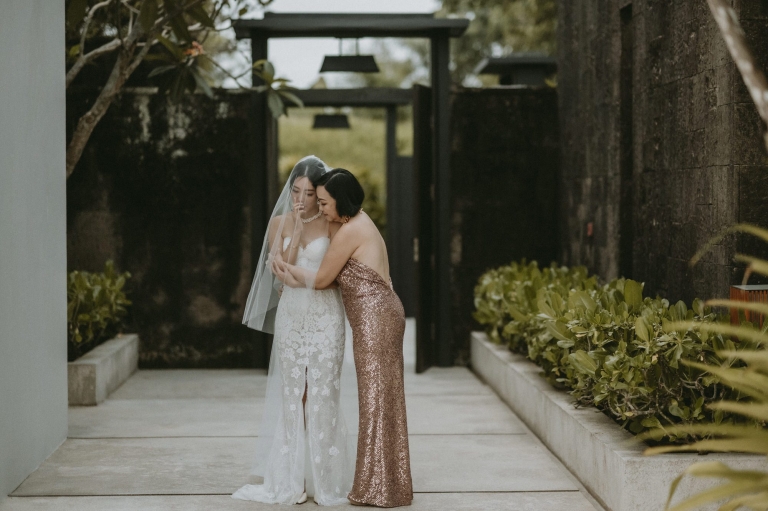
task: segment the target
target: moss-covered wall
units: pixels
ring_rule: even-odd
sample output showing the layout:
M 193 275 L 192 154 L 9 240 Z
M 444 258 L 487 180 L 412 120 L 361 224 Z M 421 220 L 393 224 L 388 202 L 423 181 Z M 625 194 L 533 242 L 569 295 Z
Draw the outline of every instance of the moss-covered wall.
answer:
M 141 336 L 140 365 L 144 367 L 252 367 L 255 362 L 255 347 L 248 329 L 241 325 L 243 308 L 251 282 L 251 252 L 248 177 L 249 161 L 248 94 L 218 91 L 214 100 L 202 95 L 187 96 L 177 105 L 147 89 L 125 92 L 98 125 L 79 164 L 67 184 L 68 269 L 99 271 L 107 259 L 113 259 L 120 270 L 132 272 L 129 289 L 133 305 L 127 328 Z M 70 129 L 91 97 L 86 94 L 68 97 L 68 121 Z

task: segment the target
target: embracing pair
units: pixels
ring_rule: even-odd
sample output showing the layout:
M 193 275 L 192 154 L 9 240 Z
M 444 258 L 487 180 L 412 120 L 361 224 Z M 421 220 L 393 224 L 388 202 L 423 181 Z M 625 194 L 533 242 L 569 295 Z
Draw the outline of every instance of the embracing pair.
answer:
M 273 212 L 243 319 L 249 327 L 274 334 L 264 411 L 259 436 L 254 474 L 263 477 L 263 484 L 246 485 L 233 494 L 233 498 L 271 503 L 293 504 L 305 502 L 309 493 L 319 505 L 355 504 L 393 507 L 411 504 L 412 492 L 403 377 L 403 342 L 405 319 L 402 304 L 392 288 L 385 243 L 374 223 L 362 209 L 364 191 L 355 177 L 345 169 L 330 169 L 319 159 L 310 155 L 296 164 Z M 349 436 L 340 407 L 341 378 L 346 335 L 345 316 L 351 327 L 359 402 L 359 426 L 355 461 L 354 434 Z

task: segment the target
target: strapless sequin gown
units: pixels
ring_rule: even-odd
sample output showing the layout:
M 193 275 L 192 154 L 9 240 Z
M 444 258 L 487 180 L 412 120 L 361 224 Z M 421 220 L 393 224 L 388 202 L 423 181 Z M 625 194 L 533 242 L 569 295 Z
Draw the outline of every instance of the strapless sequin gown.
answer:
M 354 482 L 349 498 L 358 502 L 384 507 L 408 506 L 413 498 L 404 389 L 403 345 L 405 318 L 402 303 L 392 288 L 376 271 L 354 259 L 350 259 L 337 277 L 346 313 L 353 332 L 353 349 L 358 383 L 359 405 L 359 431 Z

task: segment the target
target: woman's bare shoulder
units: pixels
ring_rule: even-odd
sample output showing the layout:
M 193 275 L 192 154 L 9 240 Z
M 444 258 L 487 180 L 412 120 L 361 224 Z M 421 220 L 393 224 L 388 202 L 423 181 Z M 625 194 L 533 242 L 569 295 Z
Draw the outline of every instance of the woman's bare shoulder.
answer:
M 273 218 L 270 222 L 270 228 L 278 228 L 282 224 L 285 226 L 289 226 L 293 225 L 294 220 L 292 215 L 278 215 Z

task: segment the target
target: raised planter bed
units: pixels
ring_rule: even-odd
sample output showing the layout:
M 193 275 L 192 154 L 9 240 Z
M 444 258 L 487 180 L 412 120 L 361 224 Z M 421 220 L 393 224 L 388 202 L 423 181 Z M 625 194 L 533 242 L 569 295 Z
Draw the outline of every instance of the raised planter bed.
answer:
M 125 334 L 107 341 L 96 347 L 73 362 L 68 363 L 68 387 L 69 405 L 95 405 L 105 400 L 109 394 L 117 388 L 137 370 L 138 364 L 138 357 L 139 337 L 135 334 Z
M 693 463 L 701 461 L 722 461 L 737 469 L 757 469 L 768 470 L 768 460 L 762 456 L 739 454 L 711 454 L 704 456 L 693 454 L 671 454 L 648 457 L 643 455 L 644 446 L 635 442 L 630 434 L 601 412 L 593 408 L 576 408 L 570 395 L 551 386 L 541 375 L 541 369 L 523 356 L 513 354 L 505 347 L 490 342 L 484 333 L 474 332 L 471 336 L 471 356 L 473 371 L 489 384 L 521 419 L 581 482 L 592 495 L 610 511 L 663 511 L 671 481 Z M 713 482 L 699 479 L 686 478 L 681 484 L 675 498 L 676 502 L 708 487 Z

